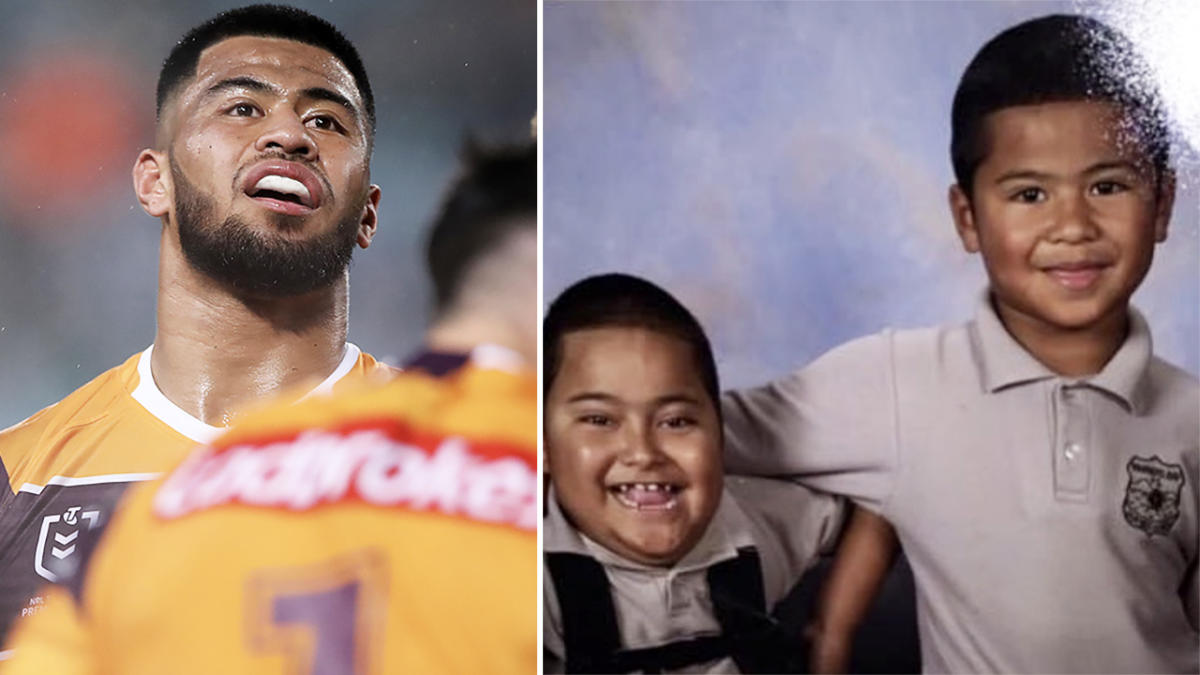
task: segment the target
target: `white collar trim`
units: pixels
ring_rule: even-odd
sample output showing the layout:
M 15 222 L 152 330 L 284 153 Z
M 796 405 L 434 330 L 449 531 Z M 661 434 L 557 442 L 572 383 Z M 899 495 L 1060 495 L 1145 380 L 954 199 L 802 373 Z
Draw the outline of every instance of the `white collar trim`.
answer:
M 152 345 L 141 353 L 137 367 L 139 381 L 130 395 L 151 414 L 180 434 L 198 443 L 209 443 L 224 431 L 224 428 L 208 424 L 185 411 L 165 396 L 157 386 L 151 372 Z M 337 382 L 350 372 L 357 361 L 361 352 L 354 344 L 346 343 L 342 360 L 331 374 L 304 397 L 328 394 Z
M 528 369 L 525 359 L 514 350 L 492 343 L 482 343 L 474 347 L 469 354 L 471 362 L 478 368 L 498 370 L 514 373 L 522 373 Z
M 358 360 L 361 353 L 360 349 L 354 344 L 346 342 L 344 354 L 341 361 L 331 374 L 299 400 L 303 400 L 313 396 L 323 396 L 332 393 L 333 387 L 352 370 Z

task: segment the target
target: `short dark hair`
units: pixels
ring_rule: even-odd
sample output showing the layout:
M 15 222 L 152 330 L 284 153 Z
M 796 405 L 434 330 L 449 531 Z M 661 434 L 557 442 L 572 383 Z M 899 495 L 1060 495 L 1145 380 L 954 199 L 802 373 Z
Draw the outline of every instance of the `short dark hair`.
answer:
M 560 369 L 563 355 L 562 343 L 565 335 L 573 331 L 610 327 L 642 328 L 679 338 L 691 346 L 696 372 L 720 417 L 719 381 L 713 351 L 703 328 L 691 312 L 668 292 L 650 281 L 626 274 L 611 273 L 586 278 L 574 284 L 561 293 L 550 306 L 543 321 L 543 393 L 548 393 Z
M 1167 168 L 1170 142 L 1166 112 L 1151 69 L 1127 36 L 1093 17 L 1074 15 L 1051 15 L 1020 23 L 996 35 L 979 50 L 962 75 L 953 100 L 951 154 L 957 184 L 970 196 L 975 171 L 988 153 L 984 122 L 989 114 L 1007 107 L 1069 101 L 1095 101 L 1116 104 L 1123 109 L 1138 140 L 1161 177 Z
M 514 231 L 536 226 L 537 192 L 537 167 L 536 146 L 533 142 L 517 145 L 484 147 L 468 139 L 462 152 L 463 170 L 445 195 L 429 235 L 426 256 L 434 288 L 437 309 L 441 311 L 453 304 L 471 267 Z
M 156 92 L 156 116 L 161 117 L 165 104 L 181 83 L 194 75 L 201 53 L 209 47 L 226 39 L 241 36 L 282 38 L 314 46 L 328 51 L 344 65 L 353 77 L 366 109 L 369 142 L 373 140 L 375 127 L 375 111 L 373 95 L 365 68 L 355 47 L 337 28 L 323 19 L 299 9 L 280 5 L 259 4 L 225 11 L 189 31 L 173 48 L 161 67 Z

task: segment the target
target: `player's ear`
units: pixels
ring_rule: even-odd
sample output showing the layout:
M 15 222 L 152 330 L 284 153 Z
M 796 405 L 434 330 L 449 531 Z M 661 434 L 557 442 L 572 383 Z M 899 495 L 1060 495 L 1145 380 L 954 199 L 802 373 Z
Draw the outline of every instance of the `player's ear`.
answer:
M 133 168 L 133 182 L 136 196 L 143 209 L 150 215 L 157 218 L 165 216 L 171 211 L 172 188 L 167 156 L 163 153 L 145 148 L 139 155 Z
M 1164 242 L 1167 237 L 1169 222 L 1173 207 L 1176 191 L 1176 173 L 1170 169 L 1164 169 L 1159 177 L 1154 226 L 1155 242 Z
M 368 189 L 367 198 L 360 219 L 356 241 L 359 246 L 364 249 L 368 248 L 377 230 L 378 216 L 378 206 L 381 196 L 381 190 L 378 185 L 371 184 Z
M 970 199 L 959 184 L 955 183 L 949 189 L 948 199 L 952 217 L 955 225 L 956 230 L 964 249 L 971 254 L 979 251 L 979 239 Z

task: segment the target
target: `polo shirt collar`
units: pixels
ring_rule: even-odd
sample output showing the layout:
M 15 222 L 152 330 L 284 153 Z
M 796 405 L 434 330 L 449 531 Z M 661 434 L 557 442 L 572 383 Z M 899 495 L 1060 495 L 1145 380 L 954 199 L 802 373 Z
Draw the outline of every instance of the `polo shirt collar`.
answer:
M 1145 412 L 1149 403 L 1147 375 L 1152 354 L 1152 339 L 1146 320 L 1136 308 L 1129 306 L 1129 332 L 1123 344 L 1105 366 L 1101 372 L 1083 381 L 1092 386 L 1110 393 L 1122 400 L 1132 412 L 1139 414 Z
M 754 545 L 747 519 L 727 491 L 723 491 L 721 501 L 705 533 L 693 548 L 678 562 L 669 568 L 646 565 L 620 556 L 586 537 L 568 522 L 551 488 L 548 495 L 548 510 L 543 537 L 543 548 L 546 553 L 562 552 L 579 554 L 594 558 L 604 566 L 652 572 L 668 571 L 673 574 L 708 568 L 720 562 L 737 557 L 739 548 Z
M 982 381 L 987 392 L 992 393 L 1013 386 L 1056 377 L 1055 373 L 1034 358 L 1004 327 L 992 304 L 990 291 L 984 290 L 978 304 L 971 337 Z
M 1009 387 L 1052 378 L 1060 377 L 1035 359 L 1003 326 L 992 304 L 990 292 L 984 291 L 978 305 L 971 337 L 982 382 L 986 391 L 993 393 Z M 1137 413 L 1144 411 L 1147 402 L 1144 381 L 1152 352 L 1152 343 L 1147 323 L 1139 311 L 1129 306 L 1129 332 L 1124 342 L 1100 373 L 1069 382 L 1101 389 L 1116 397 L 1131 410 Z

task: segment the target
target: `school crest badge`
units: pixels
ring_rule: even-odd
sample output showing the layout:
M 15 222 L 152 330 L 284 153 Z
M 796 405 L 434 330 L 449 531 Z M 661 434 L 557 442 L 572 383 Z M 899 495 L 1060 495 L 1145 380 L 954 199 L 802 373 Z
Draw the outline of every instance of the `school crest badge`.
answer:
M 1123 514 L 1126 521 L 1132 526 L 1144 532 L 1149 536 L 1167 534 L 1179 518 L 1181 492 L 1186 480 L 1182 465 L 1166 463 L 1156 455 L 1149 458 L 1135 456 L 1127 464 L 1128 482 L 1123 503 Z

